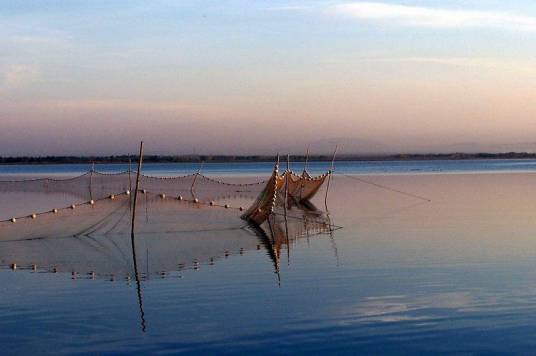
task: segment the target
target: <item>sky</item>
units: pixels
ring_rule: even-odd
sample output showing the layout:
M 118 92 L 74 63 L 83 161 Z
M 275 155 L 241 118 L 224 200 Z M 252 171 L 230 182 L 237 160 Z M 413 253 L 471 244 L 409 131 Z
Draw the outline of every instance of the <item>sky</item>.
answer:
M 365 153 L 536 150 L 536 2 L 531 0 L 375 1 L 163 1 L 88 1 L 18 1 L 0 0 L 0 156 L 37 155 L 90 155 L 135 153 L 140 140 L 144 140 L 148 154 L 273 154 L 277 152 L 303 153 L 308 145 L 314 153 L 328 153 L 338 142 L 345 153 Z

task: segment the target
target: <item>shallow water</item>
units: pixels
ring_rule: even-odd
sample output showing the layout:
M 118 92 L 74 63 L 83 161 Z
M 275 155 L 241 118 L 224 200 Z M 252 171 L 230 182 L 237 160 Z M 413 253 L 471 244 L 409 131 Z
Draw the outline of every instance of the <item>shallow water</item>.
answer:
M 373 175 L 366 177 L 369 181 L 432 199 L 427 202 L 344 177 L 336 175 L 330 189 L 328 204 L 332 223 L 344 227 L 329 234 L 297 239 L 283 255 L 279 268 L 279 280 L 266 249 L 246 249 L 242 255 L 236 251 L 212 264 L 201 263 L 198 268 L 183 268 L 162 276 L 152 275 L 141 281 L 143 308 L 143 326 L 138 301 L 137 286 L 134 280 L 79 277 L 73 279 L 70 273 L 4 269 L 0 271 L 0 343 L 8 354 L 51 353 L 88 353 L 111 354 L 136 352 L 255 353 L 449 353 L 478 352 L 503 353 L 526 353 L 536 346 L 532 336 L 536 328 L 536 174 L 526 173 L 488 174 Z M 313 201 L 319 207 L 323 207 L 323 191 Z

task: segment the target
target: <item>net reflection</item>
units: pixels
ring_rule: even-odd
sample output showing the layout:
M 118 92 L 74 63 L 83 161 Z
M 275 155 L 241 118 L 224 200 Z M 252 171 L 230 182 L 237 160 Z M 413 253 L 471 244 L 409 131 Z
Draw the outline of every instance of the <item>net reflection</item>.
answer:
M 337 256 L 336 246 L 333 233 L 338 227 L 332 224 L 329 215 L 319 210 L 311 202 L 291 203 L 287 209 L 277 208 L 261 225 L 253 224 L 249 224 L 249 227 L 257 236 L 266 250 L 268 255 L 273 263 L 275 271 L 278 277 L 278 283 L 280 283 L 280 262 L 285 249 L 287 253 L 287 263 L 290 263 L 290 256 L 291 248 L 296 245 L 299 239 L 308 239 L 316 236 L 327 235 L 332 239 L 335 256 Z
M 281 280 L 279 267 L 285 250 L 289 261 L 291 248 L 301 239 L 332 234 L 334 228 L 327 215 L 310 204 L 299 204 L 289 205 L 286 213 L 276 210 L 262 225 L 253 225 L 241 219 L 242 210 L 231 202 L 244 202 L 244 197 L 239 193 L 228 195 L 226 201 L 203 203 L 198 200 L 173 197 L 146 192 L 139 197 L 135 233 L 131 234 L 131 195 L 126 193 L 37 214 L 0 222 L 0 265 L 15 270 L 26 270 L 32 273 L 70 273 L 73 279 L 103 279 L 135 283 L 138 299 L 141 331 L 146 331 L 147 323 L 143 305 L 143 282 L 153 278 L 179 278 L 188 270 L 197 270 L 203 265 L 217 266 L 220 259 L 243 255 L 253 251 L 265 250 L 273 265 L 279 286 Z
M 231 205 L 232 196 L 225 202 L 204 203 L 146 192 L 140 196 L 135 230 L 136 266 L 133 261 L 131 247 L 131 197 L 126 193 L 82 204 L 19 218 L 14 223 L 10 220 L 0 222 L 0 263 L 4 266 L 14 266 L 18 269 L 28 269 L 45 272 L 69 272 L 76 278 L 87 278 L 103 277 L 115 280 L 131 278 L 137 274 L 142 280 L 156 276 L 173 276 L 173 272 L 198 268 L 203 264 L 216 264 L 219 259 L 265 248 L 272 259 L 277 271 L 282 252 L 286 248 L 288 252 L 298 239 L 330 233 L 334 230 L 328 216 L 311 205 L 293 205 L 289 207 L 287 214 L 277 211 L 265 222 L 259 226 L 254 226 L 240 219 L 241 210 L 235 205 Z

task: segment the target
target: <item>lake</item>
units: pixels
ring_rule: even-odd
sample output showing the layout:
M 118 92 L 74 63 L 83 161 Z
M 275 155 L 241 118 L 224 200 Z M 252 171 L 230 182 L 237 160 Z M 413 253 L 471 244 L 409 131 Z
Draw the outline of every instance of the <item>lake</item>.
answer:
M 189 353 L 202 354 L 295 354 L 528 353 L 536 347 L 533 337 L 536 324 L 536 160 L 485 160 L 481 161 L 337 162 L 327 201 L 331 233 L 296 234 L 296 238 L 281 245 L 276 257 L 260 236 L 238 229 L 221 229 L 233 213 L 240 226 L 239 213 L 224 209 L 216 213 L 202 209 L 203 219 L 189 209 L 180 210 L 169 200 L 170 207 L 161 209 L 162 203 L 145 201 L 140 207 L 140 236 L 144 236 L 139 260 L 146 273 L 140 282 L 126 276 L 116 264 L 91 266 L 103 275 L 73 274 L 71 270 L 53 270 L 52 264 L 33 269 L 19 260 L 38 251 L 44 260 L 57 258 L 83 269 L 79 260 L 108 257 L 119 260 L 125 251 L 120 245 L 115 253 L 108 241 L 121 244 L 114 235 L 65 237 L 53 236 L 42 240 L 37 251 L 31 242 L 14 243 L 0 239 L 0 290 L 0 341 L 4 354 L 71 354 Z M 72 194 L 2 193 L 0 212 L 5 220 L 13 211 L 29 213 L 69 203 Z M 270 176 L 271 163 L 242 163 L 238 164 L 204 164 L 201 172 L 230 181 L 252 182 Z M 68 177 L 88 171 L 88 165 L 57 165 L 29 166 L 0 166 L 0 180 L 41 176 Z M 184 226 L 169 239 L 143 231 L 143 222 L 153 217 L 150 209 L 146 216 L 144 206 L 166 211 L 162 222 Z M 196 172 L 199 164 L 147 164 L 143 172 L 150 175 L 171 176 Z M 222 196 L 217 202 L 243 205 L 251 198 Z M 96 165 L 97 171 L 116 172 L 129 168 L 125 165 Z M 182 239 L 189 235 L 191 226 L 202 226 L 203 233 L 182 244 Z M 323 189 L 311 201 L 320 210 L 325 211 Z M 310 163 L 311 172 L 319 173 L 330 167 L 328 163 Z M 300 172 L 303 164 L 291 163 L 291 168 Z M 170 259 L 174 268 L 163 267 Z M 20 267 L 12 270 L 11 263 L 18 263 Z

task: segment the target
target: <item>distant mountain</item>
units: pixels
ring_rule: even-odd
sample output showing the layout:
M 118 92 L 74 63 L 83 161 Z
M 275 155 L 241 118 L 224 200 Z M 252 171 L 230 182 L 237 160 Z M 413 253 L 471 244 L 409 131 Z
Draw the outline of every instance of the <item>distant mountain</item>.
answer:
M 325 154 L 333 152 L 337 145 L 339 148 L 339 153 L 348 154 L 360 154 L 364 155 L 375 154 L 390 154 L 395 153 L 393 149 L 389 149 L 385 144 L 377 141 L 346 137 L 336 137 L 332 138 L 317 140 L 310 143 L 311 152 Z
M 536 142 L 509 143 L 497 144 L 486 144 L 474 142 L 462 142 L 450 144 L 440 144 L 434 145 L 417 143 L 409 145 L 399 145 L 401 146 L 390 145 L 377 141 L 346 137 L 336 137 L 310 142 L 311 152 L 318 153 L 327 154 L 333 151 L 336 145 L 338 145 L 340 154 L 349 154 L 366 155 L 375 154 L 386 155 L 402 153 L 414 153 L 418 154 L 435 153 L 452 153 L 456 152 L 471 153 L 484 153 L 525 152 L 536 153 Z M 293 147 L 293 151 L 297 149 Z
M 472 142 L 466 142 L 464 143 L 459 143 L 448 145 L 439 145 L 431 148 L 421 150 L 422 152 L 441 153 L 457 152 L 474 153 L 482 152 L 493 153 L 516 152 L 527 152 L 532 153 L 536 152 L 536 142 L 515 143 L 493 144 L 484 144 Z

